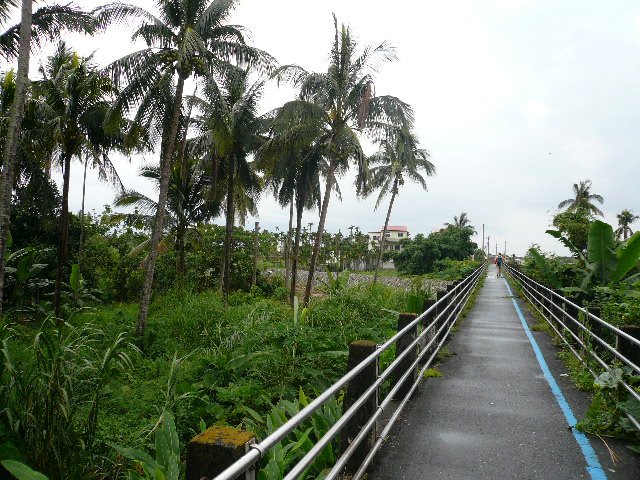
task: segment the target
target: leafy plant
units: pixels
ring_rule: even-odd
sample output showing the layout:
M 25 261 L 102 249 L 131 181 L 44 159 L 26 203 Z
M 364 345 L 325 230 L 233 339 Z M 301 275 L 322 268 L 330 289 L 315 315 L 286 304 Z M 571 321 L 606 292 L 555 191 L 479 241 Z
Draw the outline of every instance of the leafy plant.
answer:
M 0 462 L 2 466 L 18 480 L 48 480 L 48 477 L 32 469 L 26 465 L 20 462 L 13 460 L 3 460 Z
M 263 460 L 263 465 L 258 476 L 258 480 L 281 480 L 295 462 L 304 456 L 326 433 L 341 416 L 341 401 L 335 398 L 327 402 L 306 421 L 298 427 L 284 440 L 271 449 Z M 271 412 L 264 418 L 254 411 L 250 411 L 251 417 L 243 421 L 248 428 L 257 433 L 258 438 L 264 438 L 274 432 L 289 419 L 309 404 L 309 399 L 300 387 L 297 398 L 291 400 L 282 400 L 272 407 Z M 298 479 L 303 480 L 321 480 L 325 476 L 324 472 L 330 468 L 335 462 L 334 439 L 323 450 L 310 467 Z
M 335 277 L 327 266 L 325 266 L 325 270 L 327 275 L 327 281 L 321 280 L 327 289 L 328 293 L 331 295 L 335 294 L 343 290 L 347 287 L 349 283 L 350 271 L 346 270 L 340 272 L 336 272 Z
M 407 301 L 406 312 L 408 313 L 421 314 L 423 310 L 424 301 L 431 296 L 431 287 L 424 288 L 423 282 L 422 278 L 416 278 L 412 283 L 411 289 L 407 297 Z
M 127 349 L 132 348 L 127 341 L 127 333 L 118 333 L 112 341 L 106 340 L 104 331 L 89 323 L 79 327 L 66 323 L 58 325 L 51 318 L 44 322 L 33 342 L 29 355 L 23 355 L 23 348 L 14 348 L 10 337 L 4 339 L 1 352 L 5 370 L 4 381 L 0 387 L 0 398 L 4 406 L 2 413 L 3 419 L 13 435 L 24 440 L 28 448 L 27 455 L 37 469 L 57 478 L 85 478 L 89 461 L 94 453 L 94 443 L 98 421 L 99 408 L 103 401 L 104 388 L 116 371 L 123 370 L 131 364 Z M 105 348 L 95 348 L 102 344 Z
M 161 416 L 161 421 L 158 427 L 155 431 L 155 459 L 146 453 L 140 450 L 114 445 L 114 449 L 123 456 L 134 461 L 137 469 L 129 472 L 129 479 L 160 480 L 179 480 L 184 477 L 185 469 L 184 463 L 180 462 L 180 446 L 173 416 L 169 411 L 164 411 Z M 140 469 L 144 475 L 138 473 Z

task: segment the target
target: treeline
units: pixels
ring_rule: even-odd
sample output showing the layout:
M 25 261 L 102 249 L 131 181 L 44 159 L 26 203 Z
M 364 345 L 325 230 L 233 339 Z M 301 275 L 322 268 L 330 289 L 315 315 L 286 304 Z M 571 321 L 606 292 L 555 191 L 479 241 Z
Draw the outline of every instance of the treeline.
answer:
M 157 3 L 157 15 L 134 5 L 114 3 L 86 12 L 72 4 L 47 6 L 32 12 L 32 2 L 22 1 L 21 24 L 5 27 L 0 44 L 0 52 L 9 64 L 17 62 L 17 72 L 5 71 L 1 79 L 2 175 L 0 179 L 1 252 L 16 246 L 29 246 L 20 229 L 32 230 L 56 213 L 56 232 L 38 245 L 56 249 L 53 304 L 55 316 L 61 319 L 70 295 L 77 300 L 82 279 L 97 275 L 84 258 L 89 231 L 85 231 L 84 188 L 77 238 L 71 238 L 74 219 L 69 211 L 70 169 L 95 170 L 118 191 L 115 207 L 136 206 L 135 218 L 128 218 L 149 233 L 143 268 L 137 333 L 144 332 L 159 257 L 170 249 L 175 250 L 175 282 L 182 282 L 187 273 L 186 254 L 190 234 L 223 217 L 225 227 L 221 255 L 215 260 L 225 298 L 234 286 L 234 227 L 250 214 L 257 214 L 260 197 L 270 191 L 290 213 L 285 249 L 291 301 L 296 294 L 296 273 L 303 244 L 301 219 L 303 211 L 317 208 L 319 217 L 309 260 L 304 302 L 309 302 L 315 269 L 321 260 L 329 201 L 339 190 L 337 179 L 351 168 L 357 169 L 356 191 L 360 196 L 378 192 L 378 204 L 390 193 L 385 231 L 394 200 L 408 178 L 426 187 L 423 176 L 436 173 L 413 131 L 413 110 L 396 96 L 375 95 L 375 74 L 381 64 L 396 60 L 395 50 L 386 44 L 359 49 L 350 28 L 334 19 L 335 33 L 326 70 L 312 73 L 297 65 L 279 66 L 275 58 L 247 42 L 241 28 L 227 23 L 236 1 L 224 0 L 163 0 Z M 36 78 L 28 79 L 31 47 L 56 39 L 66 31 L 115 34 L 115 28 L 143 41 L 146 46 L 107 65 L 97 65 L 91 57 L 80 57 L 71 46 L 59 41 L 55 54 L 44 60 Z M 157 200 L 127 189 L 112 163 L 113 154 L 135 155 L 149 151 L 157 153 L 157 163 L 141 167 L 141 175 L 157 183 Z M 260 116 L 259 105 L 267 82 L 291 82 L 299 92 L 279 108 Z M 19 5 L 12 0 L 0 8 L 0 22 L 5 24 Z M 63 179 L 61 193 L 49 179 L 51 168 L 60 168 Z M 378 153 L 366 155 L 360 141 L 365 136 L 378 144 Z M 0 294 L 4 293 L 4 265 L 0 265 Z M 375 263 L 380 262 L 383 240 Z

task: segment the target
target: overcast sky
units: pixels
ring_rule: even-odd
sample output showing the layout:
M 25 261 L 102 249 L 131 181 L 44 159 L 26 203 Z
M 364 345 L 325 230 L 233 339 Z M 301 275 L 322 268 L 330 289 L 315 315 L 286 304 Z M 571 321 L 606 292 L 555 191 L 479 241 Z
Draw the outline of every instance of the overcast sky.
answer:
M 415 130 L 437 168 L 437 176 L 428 179 L 429 191 L 407 183 L 395 203 L 390 225 L 406 225 L 412 234 L 427 233 L 465 211 L 482 237 L 482 223 L 491 238 L 491 250 L 503 250 L 506 240 L 508 253 L 523 254 L 532 243 L 539 243 L 545 251 L 564 252 L 554 239 L 545 234 L 557 203 L 571 196 L 571 186 L 580 180 L 592 179 L 594 192 L 603 195 L 605 220 L 615 224 L 616 214 L 626 207 L 639 213 L 640 97 L 640 3 L 634 0 L 609 2 L 598 0 L 471 0 L 427 1 L 327 0 L 320 2 L 293 0 L 241 0 L 230 22 L 247 27 L 251 44 L 270 52 L 281 64 L 296 63 L 310 70 L 325 70 L 333 32 L 332 13 L 350 26 L 361 46 L 387 41 L 397 49 L 399 60 L 384 67 L 376 79 L 376 93 L 395 95 L 413 106 L 416 113 Z M 343 196 L 341 204 L 335 196 L 329 206 L 327 230 L 335 232 L 356 224 L 365 232 L 382 226 L 387 204 L 374 212 L 375 198 L 357 199 L 351 187 L 353 176 L 339 178 Z M 98 38 L 69 37 L 67 41 L 83 55 L 96 51 L 96 59 L 102 65 L 137 48 L 129 42 L 130 30 L 115 26 Z M 117 163 L 126 186 L 154 194 L 151 186 L 137 177 L 137 169 L 145 161 L 157 161 L 156 154 Z M 266 195 L 260 203 L 260 223 L 265 229 L 286 228 L 288 214 Z M 91 177 L 88 206 L 98 211 L 113 201 L 114 191 Z M 265 112 L 292 98 L 293 90 L 269 86 L 262 107 Z M 81 169 L 76 163 L 72 175 L 71 208 L 79 210 Z M 90 9 L 103 1 L 81 0 L 76 3 Z M 317 222 L 317 211 L 305 214 L 305 222 Z M 135 3 L 153 10 L 154 1 L 142 0 Z

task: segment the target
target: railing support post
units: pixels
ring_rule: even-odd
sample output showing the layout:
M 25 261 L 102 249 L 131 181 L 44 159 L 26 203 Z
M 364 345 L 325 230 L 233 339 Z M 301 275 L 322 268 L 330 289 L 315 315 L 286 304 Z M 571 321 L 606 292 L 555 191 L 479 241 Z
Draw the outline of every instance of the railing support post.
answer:
M 347 411 L 377 379 L 379 363 L 377 357 L 376 360 L 363 369 L 347 386 L 343 404 L 343 412 Z M 375 412 L 378 405 L 378 393 L 369 398 L 346 424 L 341 436 L 341 451 L 344 451 Z M 347 473 L 351 474 L 356 472 L 375 442 L 376 432 L 375 427 L 370 430 L 367 436 L 360 444 L 348 461 L 345 467 Z M 376 350 L 377 346 L 376 342 L 359 340 L 349 344 L 348 371 L 354 368 Z
M 420 344 L 420 352 L 422 353 L 426 347 L 428 343 L 434 336 L 435 331 L 436 327 L 432 327 L 428 333 L 424 335 Z M 435 308 L 429 314 L 425 315 L 422 321 L 422 331 L 432 322 L 435 317 Z M 425 299 L 423 303 L 423 311 L 426 311 L 430 308 L 435 304 L 435 299 Z M 422 358 L 419 365 L 424 365 L 428 359 L 429 355 L 432 353 L 435 348 L 434 344 L 432 344 L 428 351 Z
M 629 340 L 617 334 L 616 339 L 616 350 L 636 365 L 640 365 L 640 346 L 636 345 Z M 636 339 L 640 340 L 640 327 L 627 325 L 620 327 L 620 330 Z
M 578 309 L 573 305 L 565 302 L 565 317 L 564 322 L 567 328 L 578 337 L 580 334 L 580 329 L 576 323 L 579 322 L 578 315 Z M 575 304 L 579 301 L 577 297 L 566 297 L 568 301 L 569 301 Z M 575 344 L 576 340 L 572 337 L 568 339 L 571 343 Z
M 562 290 L 558 289 L 554 289 L 553 292 L 558 295 L 560 295 L 560 298 L 555 296 L 553 298 L 553 304 L 554 306 L 553 311 L 556 317 L 562 321 L 564 321 L 563 317 L 564 307 L 563 294 Z M 561 328 L 557 319 L 552 319 L 553 324 L 559 331 Z
M 412 352 L 407 355 L 398 365 L 392 373 L 392 384 L 394 387 L 417 357 L 417 345 L 412 348 Z M 415 340 L 417 335 L 417 324 L 396 341 L 396 358 L 408 348 L 409 344 Z M 394 397 L 395 400 L 401 400 L 408 392 L 417 374 L 417 369 L 414 368 L 413 374 L 409 376 L 396 393 Z M 416 318 L 416 314 L 407 313 L 399 314 L 398 321 L 398 331 L 403 329 Z
M 188 444 L 187 448 L 186 471 L 186 480 L 200 480 L 204 477 L 212 478 L 223 471 L 246 453 L 247 446 L 254 440 L 254 433 L 225 426 L 212 426 L 194 437 Z M 236 480 L 250 478 L 245 474 L 241 474 Z

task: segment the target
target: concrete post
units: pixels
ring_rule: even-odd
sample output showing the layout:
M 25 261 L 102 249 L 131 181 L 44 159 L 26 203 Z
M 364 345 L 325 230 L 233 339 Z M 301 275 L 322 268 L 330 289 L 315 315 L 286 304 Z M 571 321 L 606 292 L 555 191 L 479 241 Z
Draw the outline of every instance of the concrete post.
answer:
M 194 437 L 188 444 L 187 448 L 186 471 L 186 480 L 200 480 L 204 477 L 212 478 L 227 468 L 246 453 L 246 445 L 254 439 L 254 433 L 224 426 L 212 426 Z M 241 474 L 237 479 L 244 479 L 246 474 Z
M 616 339 L 616 350 L 636 365 L 640 367 L 640 346 L 635 345 L 629 340 L 617 334 Z M 628 325 L 619 327 L 622 331 L 636 339 L 640 340 L 640 326 L 630 326 Z
M 564 310 L 564 300 L 563 302 L 564 293 L 558 289 L 553 289 L 554 293 L 561 296 L 563 298 L 554 297 L 554 302 L 553 311 L 555 315 L 559 319 L 564 322 L 563 314 Z M 557 320 L 553 319 L 552 320 L 553 325 L 560 330 L 561 328 Z
M 343 403 L 343 411 L 346 412 L 378 378 L 379 363 L 377 359 L 366 367 L 348 384 Z M 344 451 L 366 423 L 373 415 L 378 405 L 378 394 L 376 391 L 348 422 L 341 434 L 341 451 Z M 348 461 L 345 468 L 347 473 L 352 474 L 356 472 L 375 442 L 376 432 L 375 426 L 360 444 Z M 359 340 L 350 344 L 347 371 L 351 370 L 376 350 L 377 346 L 376 342 Z
M 581 335 L 580 334 L 580 328 L 576 322 L 578 321 L 578 309 L 574 306 L 565 302 L 565 313 L 566 311 L 565 322 L 567 328 L 577 336 Z M 566 297 L 568 301 L 569 301 L 575 304 L 579 301 L 577 297 Z M 575 343 L 575 341 L 572 336 L 568 341 Z
M 411 364 L 416 359 L 418 350 L 416 344 L 412 350 L 396 367 L 392 373 L 392 386 L 394 386 L 409 368 Z M 408 348 L 409 344 L 415 340 L 417 335 L 417 324 L 396 341 L 396 358 Z M 400 401 L 408 392 L 416 376 L 418 370 L 414 367 L 413 372 L 398 390 L 393 398 Z M 404 313 L 399 315 L 398 320 L 398 331 L 403 329 L 416 318 L 416 314 Z
M 447 294 L 447 290 L 441 290 L 436 292 L 436 301 L 438 304 L 436 308 L 436 317 L 442 315 L 436 324 L 436 330 L 440 328 L 444 324 L 446 317 L 448 313 L 447 308 L 447 300 L 441 300 Z
M 423 352 L 427 344 L 435 335 L 436 327 L 432 327 L 429 332 L 425 335 L 420 343 L 420 352 Z M 435 317 L 435 308 L 430 313 L 425 315 L 423 318 L 421 328 L 422 331 L 432 322 Z M 423 305 L 423 311 L 426 311 L 430 308 L 435 304 L 435 299 L 425 299 Z M 420 366 L 424 364 L 434 349 L 433 343 L 428 353 L 423 356 L 420 362 Z

